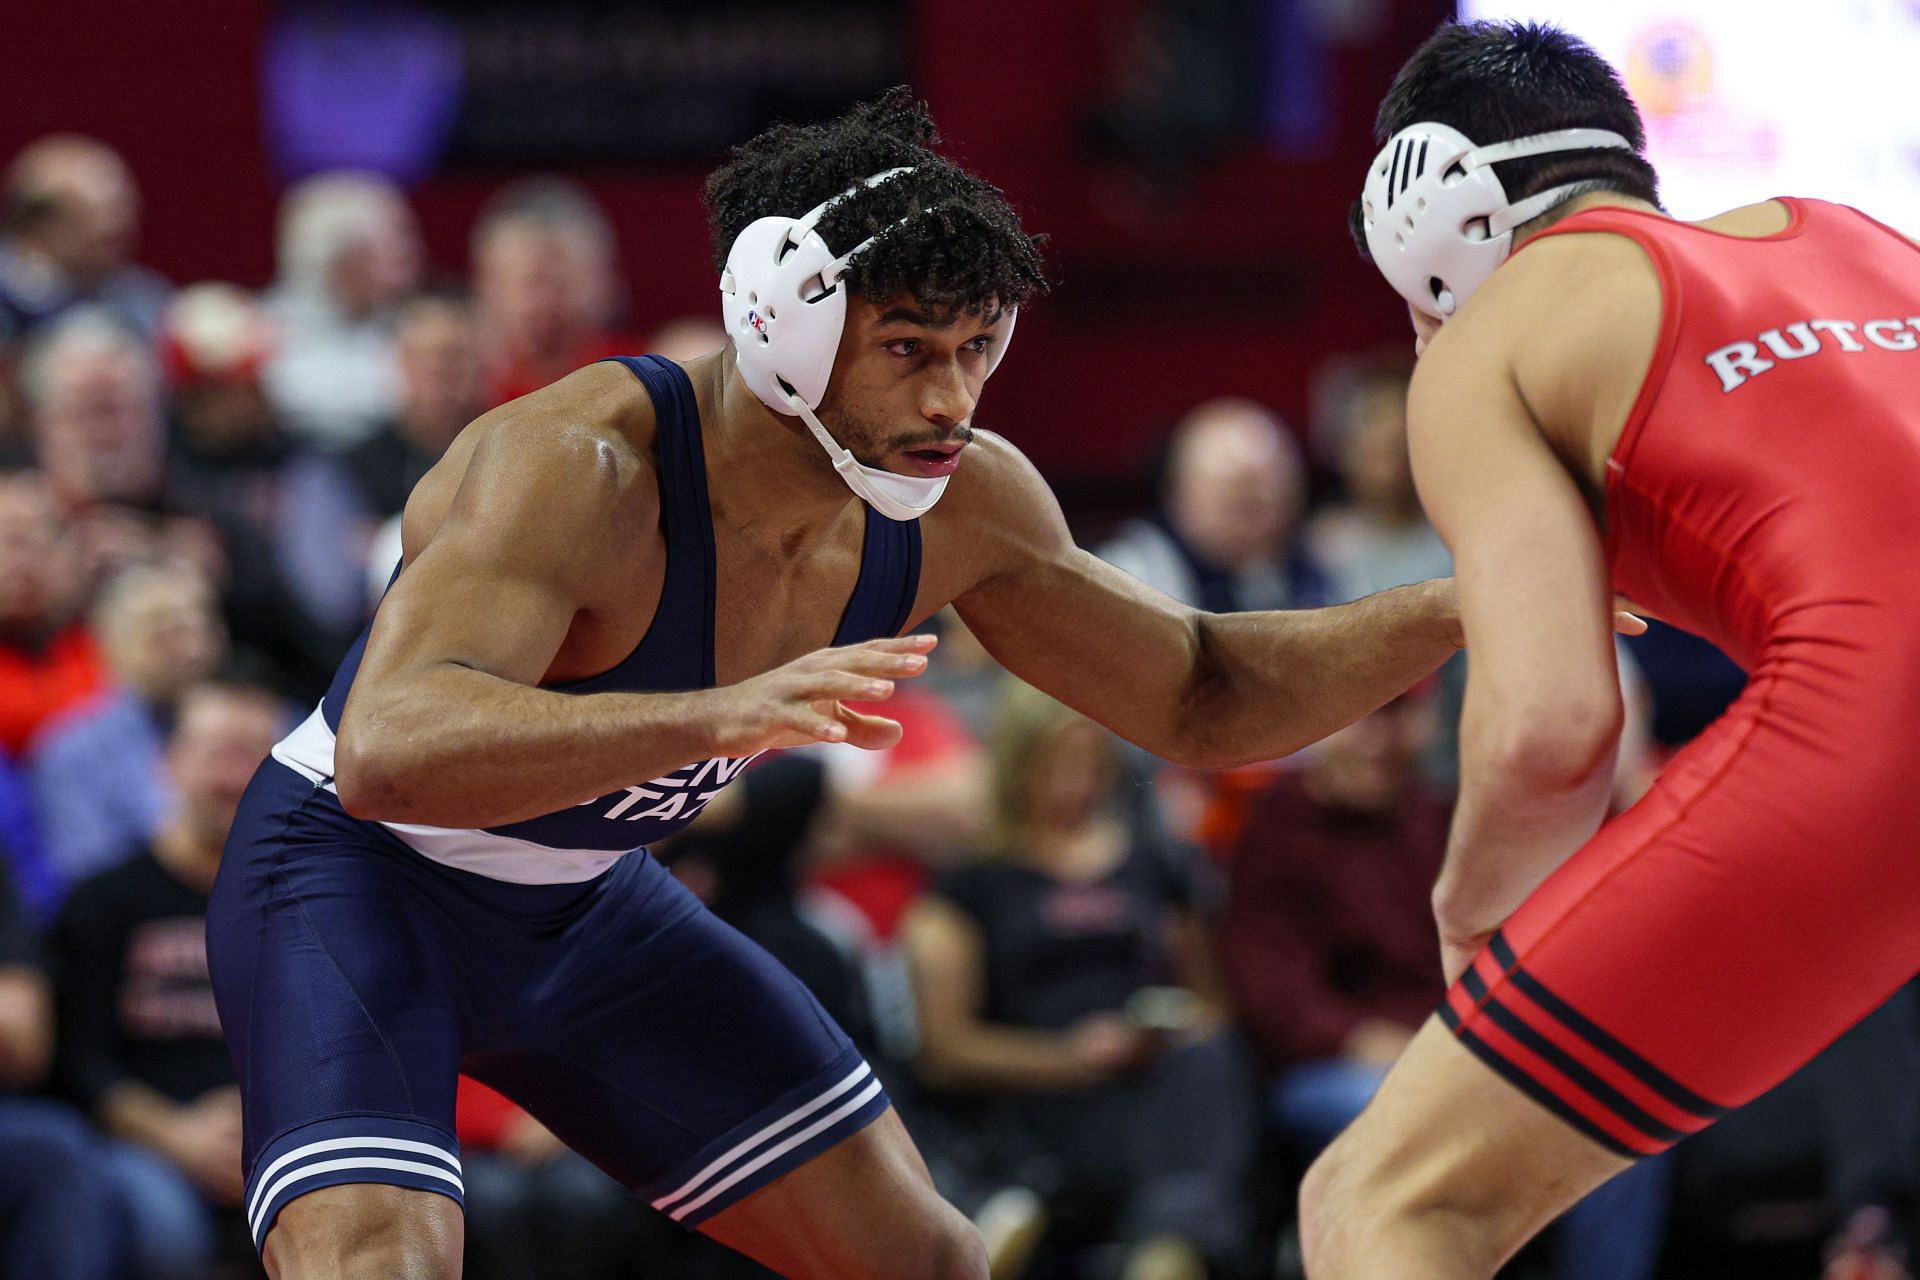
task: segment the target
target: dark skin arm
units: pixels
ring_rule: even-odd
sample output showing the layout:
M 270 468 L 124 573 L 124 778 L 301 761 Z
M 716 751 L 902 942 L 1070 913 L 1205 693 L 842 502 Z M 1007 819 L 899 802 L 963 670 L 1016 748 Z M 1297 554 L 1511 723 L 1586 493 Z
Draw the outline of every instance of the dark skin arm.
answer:
M 335 781 L 348 812 L 377 820 L 457 827 L 504 825 L 590 800 L 702 759 L 819 741 L 846 741 L 877 749 L 898 740 L 894 722 L 845 710 L 837 699 L 884 700 L 896 679 L 918 674 L 932 643 L 922 636 L 820 651 L 734 686 L 684 693 L 567 695 L 540 688 L 577 621 L 588 624 L 631 579 L 620 576 L 640 547 L 658 549 L 658 492 L 650 464 L 624 432 L 596 417 L 590 377 L 580 374 L 481 419 L 443 463 L 454 475 L 424 481 L 408 508 L 408 566 L 383 602 L 340 725 Z M 436 482 L 453 490 L 436 519 Z
M 1013 673 L 1164 759 L 1199 767 L 1224 767 L 1291 754 L 1378 707 L 1437 668 L 1461 643 L 1450 582 L 1432 582 L 1401 588 L 1333 608 L 1217 615 L 1195 611 L 1140 583 L 1074 544 L 1055 498 L 1029 462 L 1002 439 L 980 431 L 966 465 L 979 473 L 964 489 L 957 479 L 947 501 L 958 499 L 951 524 L 929 535 L 930 546 L 967 561 L 977 577 L 953 601 L 964 620 L 992 655 Z

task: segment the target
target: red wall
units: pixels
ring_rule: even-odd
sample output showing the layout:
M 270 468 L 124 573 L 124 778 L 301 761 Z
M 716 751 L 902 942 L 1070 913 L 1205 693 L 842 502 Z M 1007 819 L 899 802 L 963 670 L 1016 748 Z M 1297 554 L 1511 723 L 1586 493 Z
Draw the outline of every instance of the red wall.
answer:
M 920 82 L 955 152 L 1009 191 L 1034 227 L 1052 234 L 1060 291 L 1022 322 L 1018 350 L 997 378 L 981 419 L 1023 442 L 1052 474 L 1087 493 L 1133 486 L 1162 426 L 1202 396 L 1251 394 L 1298 418 L 1312 369 L 1328 354 L 1405 340 L 1403 318 L 1386 289 L 1355 257 L 1345 234 L 1345 208 L 1369 154 L 1370 111 L 1397 64 L 1449 7 L 1438 0 L 1389 0 L 1390 35 L 1335 60 L 1335 144 L 1323 160 L 1287 163 L 1253 152 L 1205 169 L 1181 191 L 1143 199 L 1132 182 L 1079 158 L 1081 120 L 1098 93 L 1125 6 L 1116 0 L 929 0 L 920 9 Z M 261 0 L 13 0 L 0 6 L 0 47 L 14 52 L 0 80 L 0 158 L 47 130 L 81 130 L 104 138 L 126 154 L 146 195 L 143 257 L 178 281 L 214 276 L 258 284 L 269 276 L 275 190 L 261 141 L 257 52 L 268 12 Z M 697 193 L 701 175 L 690 171 L 590 178 L 619 227 L 642 326 L 712 304 L 713 287 Z M 415 192 L 434 263 L 460 270 L 471 216 L 498 179 L 443 177 Z

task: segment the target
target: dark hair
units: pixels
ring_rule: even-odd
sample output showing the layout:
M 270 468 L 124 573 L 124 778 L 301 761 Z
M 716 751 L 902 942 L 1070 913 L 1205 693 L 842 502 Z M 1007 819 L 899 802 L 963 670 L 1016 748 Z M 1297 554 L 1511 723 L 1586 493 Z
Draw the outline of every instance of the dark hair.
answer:
M 723 268 L 734 240 L 753 221 L 770 215 L 798 216 L 870 176 L 895 167 L 912 166 L 914 171 L 845 198 L 825 214 L 816 228 L 825 242 L 841 253 L 883 229 L 892 229 L 852 262 L 843 278 L 850 289 L 877 298 L 903 294 L 941 313 L 1020 305 L 1048 289 L 1040 257 L 1043 238 L 1027 234 L 1002 191 L 932 149 L 940 140 L 926 105 L 903 86 L 856 106 L 837 119 L 818 125 L 777 124 L 736 149 L 707 182 L 705 197 L 717 268 Z
M 1552 25 L 1513 21 L 1444 22 L 1402 68 L 1379 108 L 1374 135 L 1381 144 L 1409 125 L 1428 121 L 1449 125 L 1480 146 L 1572 127 L 1615 131 L 1634 145 L 1631 153 L 1617 149 L 1570 152 L 1505 161 L 1496 167 L 1505 190 L 1514 201 L 1563 184 L 1579 184 L 1580 191 L 1611 191 L 1659 205 L 1657 176 L 1642 154 L 1646 140 L 1642 118 L 1615 69 L 1585 42 Z M 1355 241 L 1366 254 L 1359 200 L 1351 214 Z

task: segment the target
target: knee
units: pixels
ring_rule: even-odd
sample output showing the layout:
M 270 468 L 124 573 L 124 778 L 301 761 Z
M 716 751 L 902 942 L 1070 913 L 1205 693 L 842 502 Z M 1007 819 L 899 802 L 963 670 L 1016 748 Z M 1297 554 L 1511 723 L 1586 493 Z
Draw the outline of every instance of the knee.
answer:
M 262 1257 L 275 1280 L 458 1280 L 464 1240 L 460 1209 L 452 1200 L 427 1192 L 388 1195 L 401 1189 L 368 1185 L 354 1185 L 313 1192 L 286 1205 L 267 1235 Z
M 1346 1273 L 1336 1260 L 1345 1250 L 1345 1243 L 1365 1229 L 1356 1220 L 1364 1199 L 1354 1195 L 1353 1176 L 1338 1139 L 1311 1166 L 1301 1184 L 1298 1197 L 1299 1230 L 1304 1259 L 1309 1275 L 1335 1277 Z
M 948 1229 L 935 1244 L 928 1266 L 924 1273 L 926 1280 L 989 1280 L 989 1264 L 985 1243 L 976 1227 L 955 1211 Z
M 897 1257 L 882 1260 L 872 1280 L 989 1280 L 988 1253 L 979 1231 L 963 1215 L 943 1204 L 943 1212 L 922 1232 L 908 1259 Z

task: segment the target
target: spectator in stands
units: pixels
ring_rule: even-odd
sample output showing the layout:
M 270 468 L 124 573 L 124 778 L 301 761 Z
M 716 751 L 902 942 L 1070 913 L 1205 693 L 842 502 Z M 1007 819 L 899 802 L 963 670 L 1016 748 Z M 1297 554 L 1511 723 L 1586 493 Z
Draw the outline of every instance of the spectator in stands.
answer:
M 1222 1003 L 1198 909 L 1202 896 L 1193 872 L 1163 848 L 1145 844 L 1116 815 L 1117 760 L 1112 739 L 1096 725 L 1022 685 L 1010 689 L 994 739 L 995 854 L 946 877 L 909 917 L 906 934 L 922 1009 L 920 1075 L 932 1088 L 1002 1100 L 1008 1112 L 997 1167 L 1054 1170 L 1055 1186 L 1044 1186 L 1062 1223 L 1083 1219 L 1082 1244 L 1114 1239 L 1126 1246 L 1125 1280 L 1192 1280 L 1233 1265 L 1248 1242 L 1247 1180 L 1252 1158 L 1251 1086 L 1235 1041 L 1222 1031 Z
M 482 408 L 476 325 L 470 304 L 457 294 L 436 293 L 417 296 L 402 306 L 397 320 L 396 346 L 401 377 L 397 410 L 371 436 L 346 450 L 339 459 L 349 481 L 360 518 L 377 524 L 400 514 L 412 489 Z
M 1396 586 L 1451 574 L 1451 560 L 1443 542 L 1427 521 L 1414 488 L 1406 438 L 1406 399 L 1410 377 L 1403 369 L 1372 368 L 1349 381 L 1322 427 L 1327 439 L 1316 442 L 1332 456 L 1340 482 L 1340 500 L 1326 506 L 1308 525 L 1307 541 L 1316 564 L 1327 573 L 1335 599 L 1345 602 Z
M 350 501 L 333 460 L 284 433 L 262 383 L 263 373 L 278 343 L 278 327 L 251 294 L 227 283 L 203 282 L 181 289 L 165 315 L 164 346 L 173 392 L 167 502 L 210 519 L 227 553 L 234 590 L 254 603 L 248 620 L 235 619 L 243 641 L 268 650 L 314 683 L 324 679 L 363 619 L 359 566 L 340 554 L 341 529 L 350 521 Z
M 121 571 L 105 588 L 93 610 L 94 628 L 112 682 L 94 698 L 56 717 L 36 736 L 28 755 L 50 866 L 63 885 L 72 885 L 131 856 L 152 839 L 170 810 L 174 793 L 165 765 L 165 746 L 182 693 L 212 673 L 225 656 L 226 640 L 212 589 L 196 568 L 178 561 L 163 565 L 137 565 Z
M 1202 403 L 1180 420 L 1169 445 L 1158 513 L 1127 522 L 1099 552 L 1100 557 L 1190 606 L 1216 612 L 1305 607 L 1327 603 L 1326 579 L 1296 544 L 1297 529 L 1305 510 L 1305 472 L 1298 445 L 1287 427 L 1263 407 L 1246 400 L 1218 399 Z
M 88 595 L 124 565 L 181 558 L 201 567 L 218 588 L 228 629 L 234 643 L 273 670 L 289 692 L 316 699 L 346 646 L 346 637 L 331 631 L 304 608 L 282 574 L 271 535 L 257 526 L 236 494 L 202 484 L 196 495 L 204 505 L 188 506 L 174 490 L 166 464 L 166 419 L 157 359 L 136 337 L 97 311 L 76 310 L 49 326 L 28 350 L 24 381 L 41 465 L 70 518 L 80 556 L 79 580 Z
M 422 259 L 417 222 L 402 192 L 387 178 L 369 172 L 337 171 L 310 176 L 290 189 L 281 202 L 277 246 L 278 276 L 266 304 L 281 328 L 278 354 L 266 371 L 266 385 L 290 433 L 309 443 L 337 449 L 365 437 L 393 412 L 399 393 L 391 334 L 395 307 L 418 283 Z
M 41 138 L 19 153 L 0 182 L 0 348 L 19 341 L 37 327 L 77 303 L 100 304 L 149 340 L 155 338 L 169 286 L 158 275 L 130 261 L 138 234 L 139 196 L 123 158 L 102 142 L 78 135 L 63 134 Z
M 49 485 L 38 471 L 0 472 L 0 751 L 17 759 L 40 727 L 58 712 L 87 700 L 105 686 L 108 675 L 89 628 L 78 619 L 77 564 Z
M 96 1137 L 80 1113 L 59 1102 L 24 1095 L 42 1083 L 53 1055 L 52 997 L 5 860 L 0 858 L 0 1274 L 25 1280 L 121 1280 L 125 1263 L 124 1242 L 104 1154 Z
M 556 176 L 522 179 L 495 194 L 483 211 L 472 235 L 472 258 L 488 403 L 497 404 L 525 395 L 592 361 L 635 349 L 612 332 L 617 296 L 616 242 L 604 213 L 584 190 Z
M 112 1148 L 112 1176 L 131 1212 L 144 1275 L 200 1277 L 216 1254 L 245 1257 L 252 1251 L 239 1208 L 242 1188 L 240 1100 L 215 1010 L 204 942 L 207 902 L 228 830 L 252 772 L 286 725 L 284 704 L 256 687 L 204 682 L 183 695 L 168 749 L 168 764 L 180 801 L 146 851 L 80 884 L 68 899 L 48 938 L 59 998 L 57 1075 L 64 1089 L 119 1140 Z
M 1446 851 L 1450 802 L 1421 783 L 1414 760 L 1426 731 L 1421 700 L 1409 695 L 1335 734 L 1312 750 L 1301 769 L 1278 776 L 1256 801 L 1231 862 L 1231 882 L 1221 932 L 1221 955 L 1247 1031 L 1274 1077 L 1268 1104 L 1272 1118 L 1304 1155 L 1317 1152 L 1357 1116 L 1443 993 L 1430 899 Z M 1665 1157 L 1643 1163 L 1577 1205 L 1561 1228 L 1555 1280 L 1652 1280 L 1663 1237 L 1670 1163 Z

